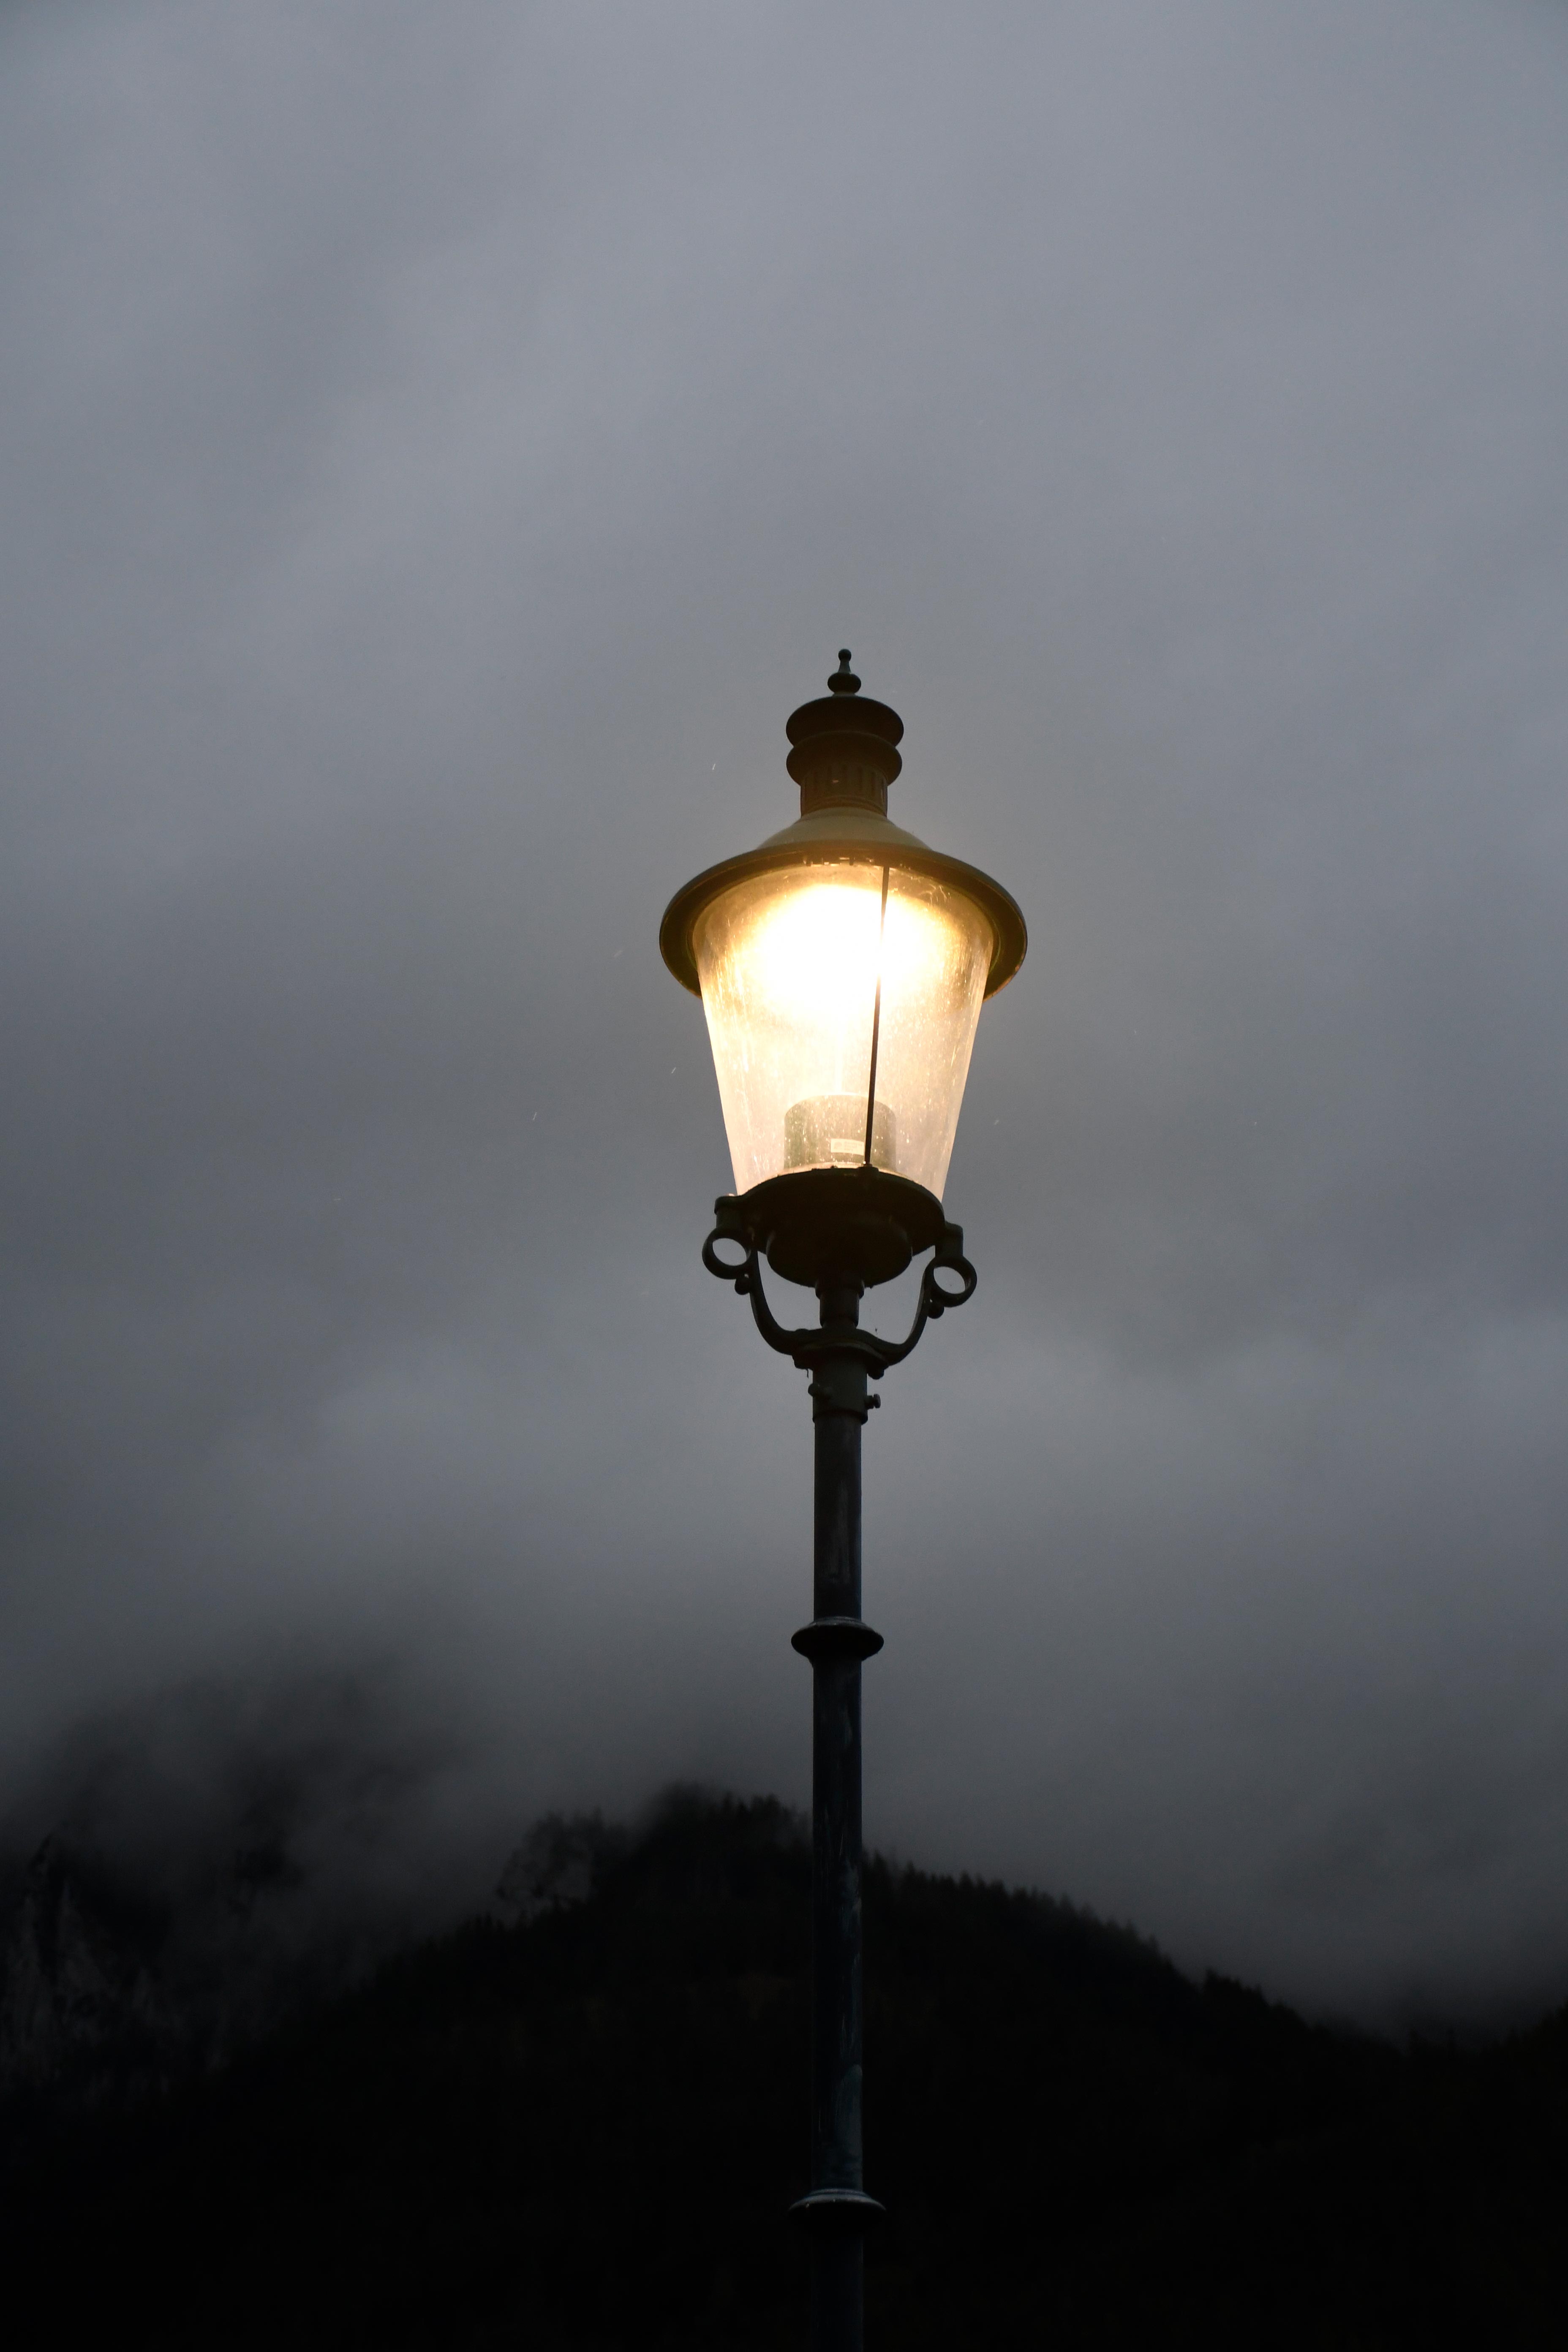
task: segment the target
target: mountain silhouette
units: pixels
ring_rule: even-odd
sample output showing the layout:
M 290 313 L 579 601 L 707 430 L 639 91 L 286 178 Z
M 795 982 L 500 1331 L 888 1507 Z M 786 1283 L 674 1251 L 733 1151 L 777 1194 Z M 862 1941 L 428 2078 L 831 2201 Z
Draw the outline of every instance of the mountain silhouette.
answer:
M 784 2347 L 805 2342 L 805 2258 L 785 2208 L 805 2187 L 809 1854 L 800 1820 L 773 1801 L 675 1796 L 635 1834 L 591 1822 L 541 1823 L 506 1870 L 501 1916 L 409 1950 L 356 1990 L 277 2027 L 228 2063 L 77 2110 L 47 2143 L 24 2135 L 9 2168 L 3 2240 L 12 2279 L 47 2280 L 47 2305 L 13 2343 L 78 2343 L 110 2331 L 172 2347 Z M 1324 2029 L 1227 1979 L 1188 1980 L 1147 1940 L 1047 1897 L 872 1863 L 867 1868 L 868 2179 L 889 2213 L 868 2243 L 868 2343 L 872 2347 L 1218 2345 L 1320 2347 L 1560 2343 L 1568 2314 L 1562 2212 L 1568 2177 L 1568 2013 L 1488 2051 L 1392 2046 Z M 158 1989 L 98 1940 L 95 1977 L 155 2017 Z

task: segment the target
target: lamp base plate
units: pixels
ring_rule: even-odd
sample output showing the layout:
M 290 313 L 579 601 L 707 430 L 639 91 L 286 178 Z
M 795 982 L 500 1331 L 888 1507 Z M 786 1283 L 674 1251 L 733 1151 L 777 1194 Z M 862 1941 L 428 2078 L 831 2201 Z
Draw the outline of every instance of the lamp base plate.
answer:
M 868 1167 L 806 1170 L 777 1176 L 723 1203 L 735 1225 L 745 1230 L 779 1277 L 814 1288 L 835 1280 L 851 1280 L 868 1287 L 897 1278 L 917 1255 L 938 1244 L 945 1227 L 941 1202 L 922 1186 L 887 1171 Z

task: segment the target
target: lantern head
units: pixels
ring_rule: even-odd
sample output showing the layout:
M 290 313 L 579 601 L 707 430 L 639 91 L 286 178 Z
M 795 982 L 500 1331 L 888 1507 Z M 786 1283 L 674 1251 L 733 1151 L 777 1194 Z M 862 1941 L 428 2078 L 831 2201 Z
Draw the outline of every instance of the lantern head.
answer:
M 846 649 L 827 697 L 801 706 L 788 720 L 789 772 L 801 788 L 801 817 L 755 849 L 705 870 L 676 895 L 663 919 L 659 947 L 669 970 L 704 1003 L 738 1194 L 743 1202 L 763 1185 L 776 1199 L 779 1181 L 837 1171 L 902 1180 L 876 1189 L 884 1206 L 898 1193 L 908 1226 L 916 1187 L 931 1206 L 911 1215 L 921 1231 L 940 1211 L 981 1003 L 1016 973 L 1026 948 L 1024 919 L 1011 897 L 985 875 L 930 847 L 887 819 L 888 789 L 901 771 L 902 719 L 886 705 L 862 698 Z M 784 1199 L 869 1202 L 869 1194 L 816 1181 Z M 812 1280 L 810 1255 L 763 1244 L 780 1272 Z M 910 1240 L 895 1272 L 927 1241 Z

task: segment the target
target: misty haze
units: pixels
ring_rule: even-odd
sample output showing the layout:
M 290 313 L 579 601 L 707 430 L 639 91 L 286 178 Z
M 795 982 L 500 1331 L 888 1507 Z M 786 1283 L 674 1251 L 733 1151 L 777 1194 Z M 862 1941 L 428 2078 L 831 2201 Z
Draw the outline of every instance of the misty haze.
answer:
M 806 1803 L 810 1681 L 787 1640 L 810 1610 L 811 1424 L 805 1386 L 698 1259 L 731 1168 L 702 1013 L 659 963 L 659 916 L 686 877 L 792 821 L 784 725 L 846 646 L 906 727 L 890 817 L 1002 879 L 1029 922 L 1029 959 L 983 1015 L 944 1199 L 979 1272 L 978 1292 L 890 1381 L 866 1433 L 868 1845 L 900 1864 L 1035 1889 L 1325 2024 L 1484 2040 L 1568 2000 L 1568 16 L 1522 0 L 746 7 L 81 0 L 0 20 L 0 673 L 4 679 L 4 1576 L 0 1582 L 0 1853 L 8 1914 L 62 1857 L 173 1923 L 159 1985 L 216 2066 L 273 2021 L 469 1917 L 531 1918 L 528 1855 L 598 1818 L 575 1905 L 679 1788 Z M 903 1330 L 913 1276 L 868 1302 L 878 1329 Z

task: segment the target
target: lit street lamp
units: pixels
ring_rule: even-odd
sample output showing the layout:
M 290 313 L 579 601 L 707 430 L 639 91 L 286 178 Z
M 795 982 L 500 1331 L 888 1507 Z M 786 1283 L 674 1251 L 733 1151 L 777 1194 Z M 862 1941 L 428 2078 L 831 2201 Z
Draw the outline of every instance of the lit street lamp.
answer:
M 811 2225 L 813 2352 L 858 2352 L 862 2340 L 862 2228 L 880 2209 L 863 2189 L 862 2115 L 860 1665 L 883 1642 L 861 1619 L 861 1426 L 879 1400 L 867 1385 L 911 1352 L 928 1322 L 972 1297 L 977 1278 L 941 1204 L 981 1003 L 1014 976 L 1026 950 L 1025 922 L 1011 896 L 984 874 L 934 850 L 887 821 L 888 787 L 900 775 L 902 721 L 888 706 L 861 698 L 845 650 L 827 698 L 806 703 L 790 717 L 788 770 L 801 789 L 801 818 L 752 850 L 705 870 L 674 897 L 661 924 L 660 951 L 675 977 L 703 1000 L 738 1192 L 720 1197 L 702 1262 L 748 1298 L 762 1338 L 809 1373 L 815 1434 L 814 1615 L 793 1643 L 814 1666 L 812 2186 L 795 2210 Z M 860 1298 L 929 1250 L 912 1328 L 897 1345 L 858 1328 Z M 761 1259 L 784 1279 L 813 1287 L 821 1305 L 818 1327 L 783 1328 L 763 1294 Z

